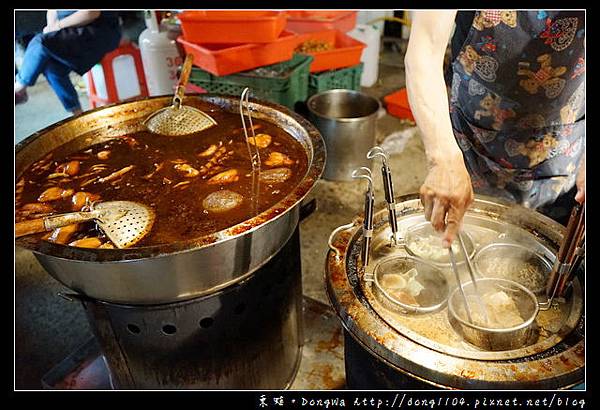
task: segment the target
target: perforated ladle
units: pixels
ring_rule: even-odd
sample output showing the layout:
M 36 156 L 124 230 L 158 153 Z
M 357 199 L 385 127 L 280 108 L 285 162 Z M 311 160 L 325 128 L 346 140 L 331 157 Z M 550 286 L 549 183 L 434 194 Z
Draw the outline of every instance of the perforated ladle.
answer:
M 144 123 L 148 130 L 154 133 L 169 136 L 183 136 L 199 132 L 218 124 L 214 119 L 204 112 L 191 106 L 183 105 L 184 92 L 191 73 L 193 58 L 192 54 L 187 54 L 182 69 L 178 85 L 174 96 L 172 105 L 158 110 L 149 116 Z
M 19 237 L 36 233 L 46 232 L 69 225 L 94 220 L 105 234 L 114 244 L 118 248 L 127 248 L 137 243 L 151 231 L 155 218 L 155 213 L 151 208 L 139 203 L 128 201 L 109 201 L 90 204 L 90 211 L 82 211 L 49 216 L 42 218 L 15 223 L 15 237 Z

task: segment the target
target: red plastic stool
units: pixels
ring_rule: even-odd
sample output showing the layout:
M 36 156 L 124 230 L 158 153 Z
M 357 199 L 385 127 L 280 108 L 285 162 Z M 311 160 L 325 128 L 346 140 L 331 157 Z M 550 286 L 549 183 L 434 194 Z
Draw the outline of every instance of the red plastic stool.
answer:
M 113 67 L 113 60 L 117 57 L 123 55 L 131 55 L 134 60 L 140 91 L 139 95 L 128 98 L 129 99 L 140 97 L 147 97 L 148 94 L 140 51 L 133 43 L 126 43 L 121 45 L 116 49 L 106 54 L 102 59 L 100 63 L 103 70 L 107 94 L 107 99 L 98 96 L 91 69 L 86 73 L 88 84 L 88 90 L 90 106 L 92 108 L 108 104 L 115 103 L 120 101 L 118 95 Z

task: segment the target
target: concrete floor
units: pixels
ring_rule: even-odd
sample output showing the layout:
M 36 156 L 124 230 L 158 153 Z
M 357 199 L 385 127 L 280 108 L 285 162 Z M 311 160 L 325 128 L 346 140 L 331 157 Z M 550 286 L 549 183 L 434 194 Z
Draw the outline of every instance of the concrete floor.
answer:
M 32 87 L 28 87 L 27 91 L 29 98 L 27 103 L 15 106 L 15 145 L 19 142 L 35 132 L 66 118 L 68 118 L 71 114 L 63 109 L 62 105 L 44 77 L 40 76 L 36 84 Z M 79 96 L 80 103 L 84 111 L 89 109 L 90 105 L 84 87 L 76 86 Z M 85 86 L 82 77 L 72 72 L 71 77 L 73 84 L 79 84 Z
M 57 292 L 70 291 L 51 278 L 43 269 L 30 252 L 15 248 L 15 283 L 16 389 L 36 389 L 41 387 L 40 382 L 43 375 L 91 336 L 83 310 L 77 302 L 70 302 L 57 296 Z M 335 182 L 319 180 L 309 198 L 317 198 L 318 210 L 301 223 L 303 288 L 304 294 L 328 304 L 324 288 L 323 271 L 329 235 L 334 228 L 352 221 L 355 216 L 362 212 L 365 184 L 353 182 Z M 420 138 L 405 122 L 385 114 L 377 122 L 377 142 L 390 147 L 391 158 L 390 163 L 396 195 L 417 192 L 426 172 L 424 151 Z M 31 89 L 30 102 L 15 109 L 15 138 L 16 142 L 32 133 L 67 116 L 46 83 L 40 83 Z M 404 86 L 403 54 L 398 47 L 385 48 L 381 55 L 379 80 L 376 86 L 362 90 L 378 99 Z M 374 172 L 377 209 L 381 209 L 384 199 L 381 179 L 378 172 Z M 385 140 L 388 136 L 399 131 L 403 132 Z

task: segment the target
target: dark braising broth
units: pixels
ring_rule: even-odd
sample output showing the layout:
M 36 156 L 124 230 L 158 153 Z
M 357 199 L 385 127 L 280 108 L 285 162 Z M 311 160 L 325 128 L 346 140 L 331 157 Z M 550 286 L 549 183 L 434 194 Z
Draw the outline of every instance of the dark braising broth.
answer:
M 60 153 L 60 148 L 29 167 L 16 182 L 16 222 L 37 218 L 53 214 L 84 210 L 94 201 L 126 200 L 140 202 L 153 208 L 156 213 L 156 220 L 150 234 L 135 246 L 158 245 L 193 239 L 225 229 L 252 217 L 252 169 L 239 115 L 220 111 L 211 113 L 219 125 L 194 135 L 183 137 L 166 137 L 143 131 L 108 140 L 67 155 Z M 257 212 L 266 210 L 289 194 L 300 182 L 307 170 L 307 157 L 301 144 L 283 130 L 268 122 L 255 119 L 256 141 L 262 162 Z M 39 234 L 36 238 L 74 246 L 109 248 L 113 246 L 94 222 L 61 228 L 46 234 Z

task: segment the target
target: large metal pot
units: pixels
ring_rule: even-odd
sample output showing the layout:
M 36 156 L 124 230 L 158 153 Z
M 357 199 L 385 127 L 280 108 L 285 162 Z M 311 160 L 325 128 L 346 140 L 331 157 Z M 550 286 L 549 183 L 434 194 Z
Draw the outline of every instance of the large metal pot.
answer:
M 584 287 L 577 277 L 572 283 L 569 295 L 550 309 L 539 313 L 535 320 L 535 330 L 526 346 L 499 351 L 491 351 L 469 344 L 448 312 L 447 306 L 438 311 L 415 314 L 396 313 L 380 303 L 366 278 L 383 258 L 407 254 L 401 247 L 391 245 L 387 208 L 374 213 L 370 264 L 364 267 L 360 259 L 363 237 L 362 224 L 359 217 L 352 223 L 336 229 L 330 237 L 330 250 L 327 256 L 325 277 L 327 294 L 345 329 L 345 358 L 347 386 L 352 389 L 442 388 L 447 389 L 545 389 L 568 388 L 583 382 L 585 366 L 585 340 Z M 563 226 L 536 211 L 478 195 L 465 216 L 463 230 L 472 229 L 476 247 L 484 246 L 488 240 L 503 241 L 505 234 L 526 244 L 552 261 L 566 230 Z M 403 232 L 424 220 L 424 210 L 418 195 L 414 194 L 396 198 L 399 232 Z M 463 281 L 468 275 L 464 268 L 458 268 Z M 446 279 L 452 278 L 452 272 L 445 272 Z
M 33 251 L 42 266 L 55 278 L 68 287 L 92 298 L 115 303 L 140 304 L 160 304 L 190 299 L 217 291 L 245 278 L 268 261 L 290 238 L 299 221 L 299 204 L 319 178 L 324 168 L 326 153 L 321 135 L 308 121 L 279 105 L 252 100 L 250 106 L 254 117 L 274 123 L 292 135 L 305 149 L 308 160 L 308 169 L 305 176 L 289 195 L 269 209 L 250 219 L 217 233 L 173 244 L 117 250 L 85 249 L 59 245 L 44 241 L 37 243 L 21 238 L 16 243 Z M 16 174 L 18 179 L 26 168 L 59 146 L 75 151 L 113 137 L 142 130 L 143 119 L 153 112 L 171 103 L 171 97 L 163 96 L 107 106 L 55 124 L 32 135 L 16 146 Z M 185 98 L 187 104 L 209 111 L 213 108 L 205 103 L 216 104 L 220 109 L 234 113 L 239 113 L 239 99 L 235 97 L 203 95 Z

